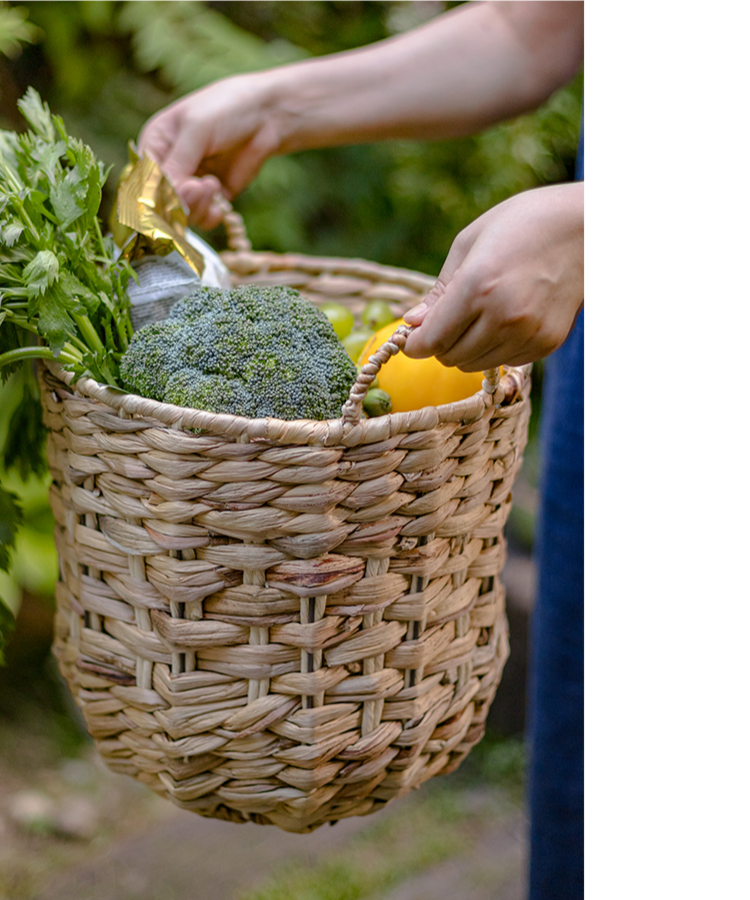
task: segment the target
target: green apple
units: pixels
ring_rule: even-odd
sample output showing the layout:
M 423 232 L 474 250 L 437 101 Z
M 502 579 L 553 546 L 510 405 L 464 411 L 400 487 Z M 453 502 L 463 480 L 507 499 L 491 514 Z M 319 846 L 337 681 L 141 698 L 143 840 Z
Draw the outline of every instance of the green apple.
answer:
M 396 319 L 389 304 L 383 300 L 372 300 L 364 308 L 361 319 L 363 327 L 372 331 L 378 331 Z
M 327 302 L 320 305 L 319 309 L 324 313 L 331 323 L 338 338 L 342 340 L 349 335 L 352 330 L 354 323 L 354 317 L 352 312 L 346 307 L 341 304 L 333 302 Z
M 374 332 L 362 329 L 358 329 L 351 332 L 341 340 L 351 359 L 356 363 L 365 346 L 373 336 Z

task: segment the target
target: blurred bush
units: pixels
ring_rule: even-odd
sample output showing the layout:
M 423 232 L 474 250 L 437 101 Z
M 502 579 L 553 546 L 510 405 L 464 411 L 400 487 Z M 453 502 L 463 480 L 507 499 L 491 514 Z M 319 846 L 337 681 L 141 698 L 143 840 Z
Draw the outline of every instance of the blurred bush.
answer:
M 92 0 L 62 3 L 41 1 L 28 5 L 0 4 L 0 128 L 22 127 L 15 104 L 30 84 L 36 88 L 73 133 L 91 145 L 97 155 L 112 166 L 102 212 L 108 216 L 118 173 L 127 160 L 127 141 L 135 139 L 147 118 L 172 100 L 217 78 L 365 45 L 409 29 L 458 4 L 438 2 L 167 2 Z M 404 141 L 305 152 L 270 160 L 257 179 L 236 201 L 256 249 L 363 258 L 437 275 L 455 234 L 487 208 L 522 190 L 572 178 L 581 110 L 582 78 L 581 74 L 538 110 L 469 138 L 421 143 Z M 11 579 L 0 582 L 0 593 L 17 606 L 22 589 L 51 597 L 56 567 L 44 477 L 23 484 L 18 474 L 4 471 L 0 462 L 0 483 L 20 496 L 28 521 L 17 543 Z M 0 431 L 3 409 L 11 409 L 20 384 L 12 379 L 0 389 Z M 529 456 L 533 472 L 541 367 L 537 367 L 533 399 L 535 408 Z M 521 543 L 531 540 L 527 520 L 516 518 Z M 222 234 L 208 236 L 219 247 Z
M 3 62 L 0 114 L 11 125 L 18 122 L 14 103 L 31 83 L 80 137 L 90 143 L 98 156 L 113 165 L 106 204 L 110 204 L 117 173 L 127 160 L 126 141 L 135 138 L 147 118 L 170 101 L 213 80 L 298 59 L 357 47 L 392 35 L 458 4 L 429 2 L 123 2 L 95 1 L 62 3 L 41 1 L 28 8 L 29 24 L 42 35 L 14 59 Z M 572 177 L 581 107 L 582 80 L 580 76 L 537 111 L 469 138 L 429 142 L 400 141 L 304 152 L 270 160 L 252 186 L 236 201 L 256 247 L 367 258 L 436 274 L 457 232 L 489 207 L 521 190 Z

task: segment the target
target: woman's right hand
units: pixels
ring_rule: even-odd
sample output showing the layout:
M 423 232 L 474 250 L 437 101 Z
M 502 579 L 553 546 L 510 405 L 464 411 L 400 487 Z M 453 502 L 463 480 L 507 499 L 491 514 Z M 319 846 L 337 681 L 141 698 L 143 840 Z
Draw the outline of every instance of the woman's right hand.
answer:
M 190 222 L 209 230 L 220 223 L 221 213 L 214 200 L 218 192 L 230 200 L 255 177 L 263 164 L 279 147 L 280 137 L 273 117 L 267 112 L 271 104 L 271 80 L 266 73 L 252 73 L 223 79 L 184 97 L 157 113 L 147 121 L 139 136 L 138 149 L 160 164 L 190 211 Z
M 219 191 L 230 200 L 256 176 L 266 159 L 275 154 L 392 139 L 442 139 L 475 133 L 496 122 L 535 107 L 576 73 L 582 59 L 583 3 L 466 3 L 411 31 L 360 48 L 223 79 L 182 98 L 152 117 L 143 128 L 138 147 L 161 164 L 190 210 L 191 222 L 209 229 L 219 223 L 221 213 L 212 200 Z

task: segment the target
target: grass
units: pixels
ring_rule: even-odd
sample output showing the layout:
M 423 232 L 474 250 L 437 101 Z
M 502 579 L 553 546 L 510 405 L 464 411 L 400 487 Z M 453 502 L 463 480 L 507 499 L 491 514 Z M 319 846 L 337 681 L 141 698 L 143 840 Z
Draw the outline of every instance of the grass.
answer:
M 526 769 L 526 756 L 523 741 L 488 735 L 472 752 L 457 771 L 444 779 L 437 779 L 413 798 L 408 812 L 378 820 L 348 841 L 346 847 L 333 851 L 322 859 L 296 861 L 283 872 L 272 877 L 259 886 L 239 894 L 236 900 L 375 900 L 386 896 L 391 889 L 437 864 L 467 852 L 488 815 L 498 816 L 495 801 L 501 797 L 515 805 L 522 804 Z
M 450 856 L 464 852 L 469 846 L 468 834 L 462 832 L 461 827 L 467 823 L 470 814 L 461 805 L 459 798 L 448 791 L 438 790 L 412 806 L 408 815 L 394 816 L 375 822 L 363 832 L 354 836 L 343 849 L 334 851 L 319 861 L 300 861 L 258 887 L 240 895 L 238 900 L 366 900 L 380 895 L 396 885 Z
M 513 803 L 522 804 L 525 791 L 527 768 L 527 754 L 524 741 L 519 737 L 506 738 L 488 733 L 472 751 L 456 772 L 451 777 L 458 785 L 473 784 L 489 787 L 498 788 L 504 792 Z

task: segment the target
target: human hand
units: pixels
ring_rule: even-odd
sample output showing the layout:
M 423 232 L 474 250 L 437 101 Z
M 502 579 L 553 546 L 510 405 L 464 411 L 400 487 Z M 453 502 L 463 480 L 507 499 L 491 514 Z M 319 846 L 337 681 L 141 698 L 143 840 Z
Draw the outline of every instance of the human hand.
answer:
M 214 200 L 218 193 L 230 200 L 255 177 L 262 165 L 278 146 L 278 134 L 273 118 L 263 113 L 268 104 L 270 79 L 264 72 L 226 78 L 185 96 L 156 114 L 146 123 L 139 136 L 138 149 L 160 164 L 189 209 L 191 223 L 210 230 L 221 221 L 221 210 Z
M 435 355 L 441 363 L 469 372 L 532 362 L 550 354 L 565 341 L 583 304 L 583 182 L 534 189 L 517 195 L 490 209 L 462 231 L 454 241 L 436 283 L 420 305 L 404 315 L 407 324 L 420 326 L 410 334 L 403 352 L 416 359 Z

